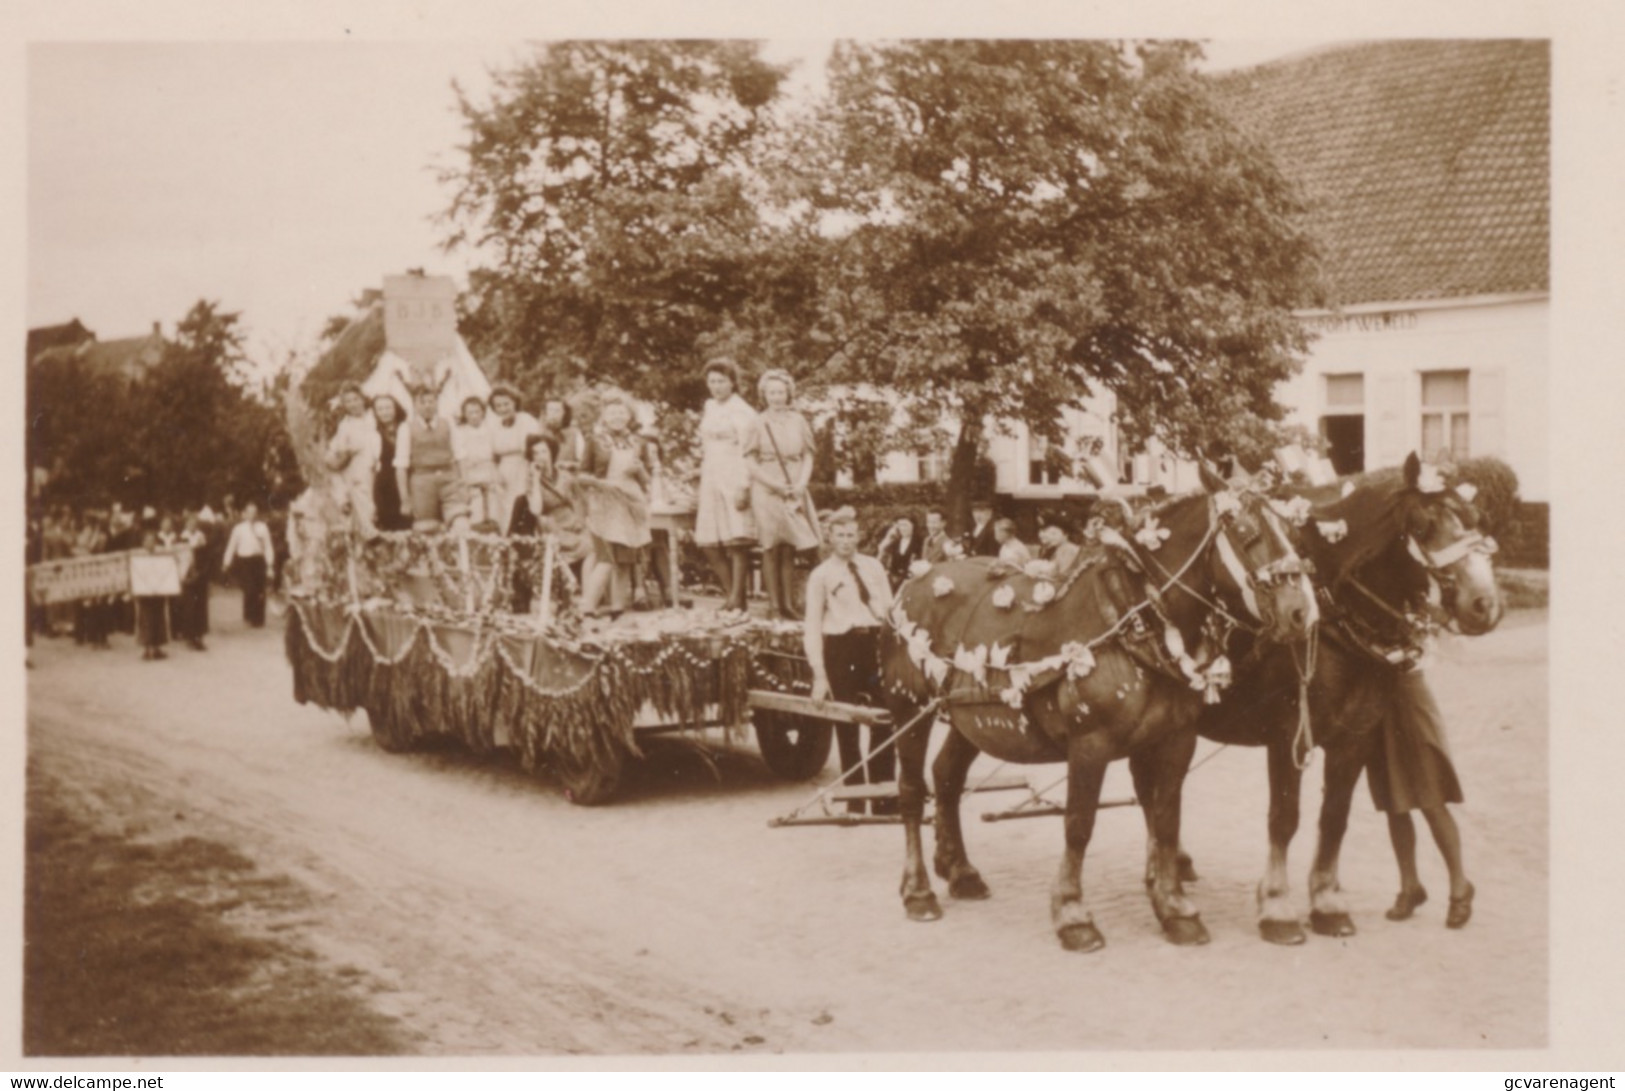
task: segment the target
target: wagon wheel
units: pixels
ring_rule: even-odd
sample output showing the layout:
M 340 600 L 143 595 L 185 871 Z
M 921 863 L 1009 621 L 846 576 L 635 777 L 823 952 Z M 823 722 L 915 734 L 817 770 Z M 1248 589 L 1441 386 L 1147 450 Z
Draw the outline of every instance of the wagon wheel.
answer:
M 568 801 L 581 806 L 598 806 L 610 802 L 619 790 L 624 769 L 624 755 L 617 749 L 605 758 L 584 760 L 562 752 L 549 755 L 548 764 L 560 781 Z
M 779 777 L 788 780 L 807 780 L 821 772 L 829 759 L 833 732 L 832 723 L 809 717 L 757 709 L 752 716 L 759 749 L 768 768 Z

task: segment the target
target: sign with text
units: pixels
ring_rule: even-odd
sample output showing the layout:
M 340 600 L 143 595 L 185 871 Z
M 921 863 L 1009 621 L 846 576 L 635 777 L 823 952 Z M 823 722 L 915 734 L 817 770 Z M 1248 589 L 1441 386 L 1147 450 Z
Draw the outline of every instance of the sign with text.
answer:
M 130 591 L 132 596 L 174 596 L 180 593 L 180 569 L 177 558 L 173 554 L 161 553 L 133 553 L 129 555 Z
M 455 308 L 456 288 L 452 277 L 385 276 L 383 291 L 386 347 L 416 367 L 427 368 L 455 353 L 457 342 L 456 312 Z
M 133 558 L 140 557 L 158 560 L 173 574 L 174 591 L 138 591 L 137 594 L 179 594 L 179 581 L 192 566 L 192 550 L 188 547 L 177 547 L 152 554 L 128 551 L 55 560 L 27 566 L 28 592 L 35 602 L 48 605 L 128 595 L 132 594 Z M 170 586 L 169 576 L 164 574 L 162 586 Z

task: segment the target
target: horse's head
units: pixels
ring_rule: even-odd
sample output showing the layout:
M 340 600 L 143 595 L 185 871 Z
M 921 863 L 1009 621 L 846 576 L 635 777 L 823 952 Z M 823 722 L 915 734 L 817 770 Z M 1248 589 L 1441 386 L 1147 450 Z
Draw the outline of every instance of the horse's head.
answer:
M 1436 469 L 1423 465 L 1413 451 L 1404 465 L 1405 496 L 1402 501 L 1402 531 L 1408 556 L 1426 571 L 1438 593 L 1430 595 L 1465 635 L 1480 635 L 1494 629 L 1505 613 L 1491 560 L 1497 548 L 1494 540 L 1480 532 L 1480 516 L 1472 501 L 1472 486 L 1450 485 Z
M 1306 568 L 1278 514 L 1272 508 L 1264 488 L 1242 478 L 1226 482 L 1204 464 L 1200 477 L 1208 494 L 1214 537 L 1211 575 L 1213 586 L 1230 609 L 1243 611 L 1260 625 L 1263 638 L 1280 642 L 1305 640 L 1319 619 L 1319 611 Z

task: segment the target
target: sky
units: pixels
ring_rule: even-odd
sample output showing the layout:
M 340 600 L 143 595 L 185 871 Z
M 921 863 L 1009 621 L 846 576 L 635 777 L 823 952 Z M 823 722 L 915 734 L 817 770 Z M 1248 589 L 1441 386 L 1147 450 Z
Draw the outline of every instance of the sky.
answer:
M 326 319 L 384 276 L 414 267 L 464 278 L 469 258 L 441 251 L 446 226 L 435 221 L 452 197 L 436 170 L 454 164 L 462 132 L 452 81 L 479 99 L 490 91 L 488 69 L 508 67 L 526 55 L 523 44 L 414 42 L 244 43 L 45 43 L 27 49 L 27 326 L 80 320 L 104 339 L 144 334 L 158 321 L 166 332 L 201 298 L 241 314 L 253 354 L 264 364 L 310 348 Z M 798 62 L 800 83 L 814 85 L 830 40 L 770 40 L 768 56 Z M 1313 43 L 1294 40 L 1218 43 L 1210 51 L 1215 65 L 1254 63 Z

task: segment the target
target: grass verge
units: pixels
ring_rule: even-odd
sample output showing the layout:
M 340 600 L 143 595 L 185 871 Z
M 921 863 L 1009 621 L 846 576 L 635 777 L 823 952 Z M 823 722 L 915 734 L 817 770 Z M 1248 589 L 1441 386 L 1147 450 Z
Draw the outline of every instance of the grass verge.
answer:
M 310 906 L 310 895 L 287 878 L 260 876 L 251 861 L 224 844 L 191 836 L 148 845 L 100 832 L 69 811 L 52 784 L 30 764 L 26 847 L 23 1048 L 31 1056 L 131 1056 L 374 1055 L 410 1052 L 409 1036 L 394 1019 L 371 1010 L 363 997 L 360 971 L 329 968 L 309 950 L 282 939 L 257 936 L 227 920 L 227 914 L 284 916 Z

